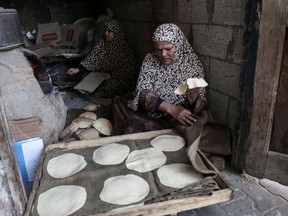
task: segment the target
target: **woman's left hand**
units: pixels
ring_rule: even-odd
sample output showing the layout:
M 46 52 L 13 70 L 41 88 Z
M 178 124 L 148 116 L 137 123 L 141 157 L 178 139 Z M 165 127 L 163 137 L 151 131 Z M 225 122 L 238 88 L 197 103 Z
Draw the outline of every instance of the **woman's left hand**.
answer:
M 111 75 L 107 73 L 105 73 L 103 74 L 104 80 L 108 80 L 111 79 Z

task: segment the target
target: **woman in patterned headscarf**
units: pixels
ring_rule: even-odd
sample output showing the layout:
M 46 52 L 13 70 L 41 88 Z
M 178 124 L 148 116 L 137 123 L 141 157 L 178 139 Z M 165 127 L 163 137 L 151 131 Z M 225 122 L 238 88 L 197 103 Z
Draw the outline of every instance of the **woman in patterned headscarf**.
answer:
M 145 127 L 138 130 L 143 131 L 148 130 L 161 129 L 161 125 L 155 125 L 151 123 L 151 118 L 159 122 L 163 119 L 173 119 L 185 126 L 192 126 L 197 120 L 197 115 L 206 105 L 205 89 L 201 88 L 189 89 L 185 95 L 177 95 L 173 92 L 181 83 L 189 78 L 204 78 L 204 73 L 202 65 L 183 33 L 175 24 L 170 23 L 161 25 L 154 31 L 153 40 L 155 47 L 155 52 L 147 54 L 142 64 L 136 87 L 136 97 L 128 102 L 128 106 L 133 112 L 126 116 L 133 122 L 132 117 L 136 111 L 148 114 L 150 119 L 148 123 L 143 119 L 145 123 L 141 124 L 141 121 L 137 115 L 138 122 L 135 126 L 135 131 L 131 125 L 129 128 L 134 132 L 138 132 L 137 127 Z M 117 99 L 113 101 L 117 106 Z M 121 110 L 123 113 L 123 106 Z
M 94 71 L 92 72 L 98 71 L 106 73 L 104 82 L 98 88 L 109 98 L 122 94 L 126 93 L 132 90 L 131 88 L 135 87 L 134 83 L 136 83 L 137 75 L 135 65 L 135 58 L 126 40 L 125 35 L 123 31 L 122 26 L 116 19 L 110 19 L 105 22 L 104 29 L 104 34 L 103 38 L 100 42 L 96 44 L 91 52 L 80 64 L 77 68 L 70 68 L 67 73 L 70 75 L 73 75 L 77 73 L 83 73 Z

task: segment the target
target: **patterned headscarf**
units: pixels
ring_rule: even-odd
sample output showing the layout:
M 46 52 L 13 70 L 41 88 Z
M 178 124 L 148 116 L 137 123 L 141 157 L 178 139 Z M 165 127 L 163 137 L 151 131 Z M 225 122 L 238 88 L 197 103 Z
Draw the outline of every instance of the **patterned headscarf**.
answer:
M 136 89 L 136 96 L 133 101 L 129 101 L 128 107 L 135 111 L 137 110 L 139 102 L 139 95 L 142 90 L 152 90 L 162 99 L 170 103 L 177 105 L 182 105 L 185 100 L 185 95 L 176 95 L 174 92 L 178 85 L 190 78 L 204 78 L 203 66 L 194 52 L 190 44 L 179 27 L 171 23 L 159 25 L 155 31 L 152 39 L 154 43 L 158 41 L 165 41 L 174 44 L 176 47 L 176 53 L 172 64 L 168 65 L 162 65 L 160 60 L 155 53 L 148 53 L 143 61 L 137 84 Z M 205 88 L 200 88 L 199 93 L 205 101 Z M 151 111 L 149 115 L 156 117 L 161 117 Z
M 106 27 L 114 33 L 114 39 L 109 42 L 105 42 L 103 38 L 99 43 L 96 44 L 91 52 L 81 63 L 84 67 L 90 71 L 94 71 L 101 70 L 101 72 L 106 72 L 111 74 L 115 77 L 122 77 L 124 83 L 135 77 L 135 58 L 130 47 L 127 42 L 122 26 L 119 21 L 114 19 L 110 19 L 105 22 L 104 26 Z

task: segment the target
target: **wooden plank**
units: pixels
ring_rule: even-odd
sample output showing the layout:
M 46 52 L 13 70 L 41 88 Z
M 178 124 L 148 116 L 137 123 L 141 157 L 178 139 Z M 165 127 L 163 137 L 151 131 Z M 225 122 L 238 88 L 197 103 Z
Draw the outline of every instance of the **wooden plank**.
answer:
M 245 163 L 246 172 L 250 175 L 255 176 L 259 178 L 263 178 L 265 170 L 267 154 L 269 149 L 273 118 L 276 96 L 278 85 L 284 40 L 288 7 L 287 0 L 267 0 L 262 2 L 262 14 L 260 20 L 259 38 L 257 56 L 257 60 L 255 74 L 253 102 L 253 106 L 251 114 L 251 123 L 250 132 Z
M 219 191 L 213 192 L 211 196 L 198 196 L 187 198 L 166 201 L 142 206 L 119 209 L 105 213 L 95 214 L 97 216 L 123 216 L 123 215 L 127 216 L 144 215 L 155 216 L 171 214 L 188 210 L 207 206 L 228 201 L 232 199 L 232 193 L 231 189 L 224 189 Z
M 287 185 L 288 187 L 288 165 L 287 167 L 288 161 L 288 155 L 286 154 L 279 153 L 277 152 L 269 151 L 267 160 L 267 164 L 265 172 L 265 178 L 273 180 L 278 182 L 284 185 Z
M 20 216 L 20 215 L 24 215 L 23 214 L 27 200 L 26 192 L 24 186 L 18 166 L 14 152 L 11 148 L 10 143 L 11 145 L 11 139 L 10 137 L 8 123 L 6 117 L 4 106 L 2 99 L 1 92 L 0 94 L 0 131 L 0 150 L 1 148 L 0 155 L 1 159 L 3 162 L 5 172 L 7 177 L 9 189 L 15 210 L 16 214 Z
M 97 139 L 91 140 L 81 140 L 66 142 L 62 142 L 54 144 L 50 144 L 46 147 L 46 151 L 52 150 L 56 148 L 65 149 L 80 149 L 92 147 L 100 146 L 104 144 L 115 142 L 117 142 L 130 139 L 130 140 L 143 139 L 148 139 L 157 136 L 169 133 L 176 133 L 176 131 L 171 129 L 166 129 L 164 130 L 153 131 L 138 133 L 121 135 L 115 136 L 105 137 Z
M 273 125 L 270 145 L 269 150 L 272 151 L 288 154 L 288 108 L 287 110 L 288 104 L 288 84 L 287 86 L 288 80 L 288 33 L 286 32 L 283 52 L 283 56 L 281 65 L 281 69 L 279 81 L 279 85 L 277 93 L 277 98 L 275 107 Z

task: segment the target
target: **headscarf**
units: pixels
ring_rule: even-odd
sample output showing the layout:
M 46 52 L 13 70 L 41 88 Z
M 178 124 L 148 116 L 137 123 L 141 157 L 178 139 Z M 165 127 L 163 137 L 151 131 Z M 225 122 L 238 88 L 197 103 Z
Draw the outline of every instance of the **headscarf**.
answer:
M 131 80 L 135 75 L 135 58 L 130 47 L 127 42 L 122 26 L 119 21 L 114 19 L 110 19 L 105 22 L 104 26 L 106 27 L 114 33 L 114 38 L 111 42 L 106 42 L 103 38 L 100 42 L 96 44 L 91 52 L 81 63 L 87 70 L 91 71 L 95 71 L 102 70 L 99 72 L 103 72 L 110 73 L 113 77 L 117 77 L 124 82 Z
M 176 95 L 174 92 L 178 85 L 190 78 L 204 78 L 203 66 L 194 52 L 190 44 L 179 27 L 171 23 L 159 25 L 154 33 L 152 38 L 154 43 L 158 41 L 166 41 L 175 45 L 176 47 L 176 53 L 172 64 L 168 65 L 162 65 L 155 52 L 147 54 L 143 62 L 137 83 L 136 90 L 136 96 L 133 101 L 129 101 L 128 107 L 135 111 L 138 109 L 140 92 L 144 90 L 152 90 L 162 99 L 167 102 L 176 105 L 182 105 L 185 101 L 185 95 Z M 160 117 L 165 114 L 154 113 L 154 110 L 149 110 L 148 114 L 154 117 Z M 205 101 L 205 89 L 203 88 L 198 90 L 200 95 Z

